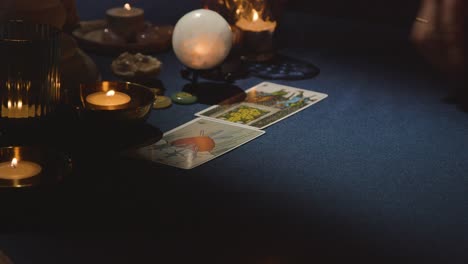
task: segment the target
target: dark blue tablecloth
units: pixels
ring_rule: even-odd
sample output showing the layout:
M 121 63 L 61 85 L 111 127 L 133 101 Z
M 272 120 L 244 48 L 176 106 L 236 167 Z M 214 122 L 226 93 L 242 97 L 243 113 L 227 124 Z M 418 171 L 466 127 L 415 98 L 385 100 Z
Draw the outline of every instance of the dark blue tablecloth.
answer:
M 137 159 L 116 157 L 112 166 L 86 167 L 85 181 L 76 180 L 77 187 L 68 187 L 40 197 L 43 207 L 29 207 L 31 223 L 17 226 L 11 233 L 0 236 L 0 247 L 17 263 L 152 263 L 159 262 L 274 263 L 353 262 L 394 263 L 466 263 L 468 244 L 468 114 L 446 100 L 451 84 L 422 62 L 407 41 L 408 27 L 346 19 L 321 17 L 300 13 L 286 13 L 277 33 L 276 44 L 282 54 L 307 61 L 319 67 L 322 72 L 316 78 L 298 81 L 274 81 L 278 83 L 329 94 L 327 99 L 285 120 L 267 128 L 264 136 L 192 170 L 182 170 Z M 163 131 L 167 131 L 195 118 L 193 114 L 207 107 L 201 103 L 188 106 L 174 105 L 170 109 L 153 111 L 147 122 Z M 199 6 L 197 1 L 182 1 L 169 9 L 164 1 L 134 1 L 145 8 L 147 18 L 156 23 L 173 23 L 186 12 Z M 159 78 L 169 94 L 179 91 L 187 82 L 178 75 L 182 66 L 171 52 L 155 54 L 164 64 Z M 112 4 L 95 1 L 77 1 L 82 20 L 97 19 Z M 110 72 L 111 57 L 92 55 L 105 79 L 116 79 Z M 252 77 L 236 81 L 237 86 L 244 90 L 264 80 Z M 16 217 L 4 211 L 3 217 Z

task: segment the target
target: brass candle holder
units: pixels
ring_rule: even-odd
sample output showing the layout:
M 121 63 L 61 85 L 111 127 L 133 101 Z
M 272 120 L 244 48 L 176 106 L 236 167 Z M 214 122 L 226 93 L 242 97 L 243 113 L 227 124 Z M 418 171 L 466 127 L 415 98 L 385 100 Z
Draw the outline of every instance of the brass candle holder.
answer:
M 132 123 L 141 123 L 145 121 L 150 113 L 155 99 L 154 93 L 147 87 L 138 84 L 127 82 L 120 82 L 105 81 L 89 84 L 84 84 L 80 86 L 80 104 L 78 107 L 80 117 L 85 121 L 89 121 L 105 125 L 124 125 Z
M 0 188 L 15 188 L 30 187 L 42 185 L 50 185 L 58 183 L 64 178 L 71 173 L 72 166 L 72 162 L 71 158 L 62 153 L 49 148 L 37 146 L 10 146 L 0 148 Z

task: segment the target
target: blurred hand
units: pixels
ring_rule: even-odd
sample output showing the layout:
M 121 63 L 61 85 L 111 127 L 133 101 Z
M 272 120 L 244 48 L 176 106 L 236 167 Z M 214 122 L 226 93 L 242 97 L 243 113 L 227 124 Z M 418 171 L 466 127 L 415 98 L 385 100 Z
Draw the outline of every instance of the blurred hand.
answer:
M 418 14 L 412 28 L 411 39 L 415 44 L 425 58 L 438 69 L 452 78 L 466 78 L 468 71 L 468 49 L 467 45 L 468 35 L 468 1 L 464 0 L 422 0 Z

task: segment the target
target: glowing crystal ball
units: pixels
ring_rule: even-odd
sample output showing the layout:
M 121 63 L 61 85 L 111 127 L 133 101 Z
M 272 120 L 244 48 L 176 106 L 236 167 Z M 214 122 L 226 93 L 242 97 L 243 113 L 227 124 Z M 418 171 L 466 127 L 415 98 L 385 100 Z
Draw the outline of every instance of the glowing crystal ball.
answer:
M 212 68 L 223 62 L 229 53 L 232 46 L 232 34 L 230 26 L 222 16 L 213 11 L 205 9 L 198 9 L 185 14 L 176 24 L 173 32 L 172 43 L 175 54 L 180 61 L 189 68 L 202 70 Z

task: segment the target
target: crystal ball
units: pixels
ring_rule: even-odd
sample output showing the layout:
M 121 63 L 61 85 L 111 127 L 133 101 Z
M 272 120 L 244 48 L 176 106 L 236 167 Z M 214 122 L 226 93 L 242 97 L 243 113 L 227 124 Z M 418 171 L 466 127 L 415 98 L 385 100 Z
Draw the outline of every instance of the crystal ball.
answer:
M 176 24 L 173 32 L 172 43 L 174 51 L 178 59 L 186 66 L 190 68 L 199 70 L 210 69 L 220 64 L 226 58 L 230 51 L 232 46 L 232 34 L 230 26 L 222 16 L 213 11 L 205 9 L 198 9 L 185 14 Z

